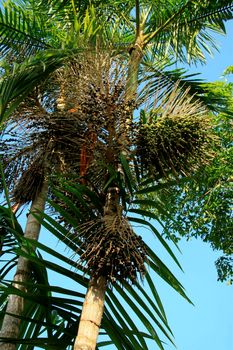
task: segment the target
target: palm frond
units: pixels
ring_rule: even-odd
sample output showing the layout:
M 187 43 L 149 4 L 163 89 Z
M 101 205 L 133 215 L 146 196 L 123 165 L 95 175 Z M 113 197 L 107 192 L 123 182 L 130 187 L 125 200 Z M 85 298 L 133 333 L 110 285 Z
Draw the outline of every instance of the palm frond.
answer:
M 64 61 L 67 57 L 71 57 L 74 53 L 74 51 L 66 50 L 48 50 L 24 61 L 24 62 L 18 65 L 16 64 L 12 72 L 1 77 L 0 84 L 0 119 L 1 123 L 8 118 L 11 114 L 18 106 L 27 96 L 29 92 L 33 90 L 38 84 L 46 79 L 52 73 L 57 69 L 61 67 Z M 80 50 L 76 50 L 76 52 Z
M 228 0 L 222 2 L 204 1 L 197 1 L 189 0 L 185 2 L 170 1 L 169 4 L 162 0 L 159 4 L 159 8 L 156 9 L 152 6 L 158 6 L 156 2 L 152 4 L 151 10 L 147 24 L 147 35 L 146 44 L 154 42 L 155 47 L 160 56 L 164 57 L 168 54 L 183 62 L 191 62 L 199 60 L 205 62 L 204 52 L 212 53 L 212 49 L 217 49 L 214 38 L 210 34 L 211 31 L 220 32 L 224 33 L 225 29 L 224 25 L 224 21 L 232 18 L 232 3 Z
M 209 0 L 209 4 L 207 6 L 203 6 L 203 13 L 199 15 L 195 16 L 188 21 L 188 23 L 190 23 L 201 20 L 205 19 L 211 23 L 218 25 L 225 32 L 225 28 L 223 24 L 226 20 L 232 19 L 233 13 L 232 15 L 233 10 L 233 6 L 232 1 L 222 1 L 218 3 L 219 2 L 210 2 Z
M 100 22 L 94 6 L 89 5 L 85 7 L 85 11 L 82 12 L 65 9 L 62 11 L 58 9 L 58 12 L 51 2 L 43 3 L 40 2 L 37 6 L 31 1 L 14 3 L 6 1 L 0 11 L 0 34 L 1 42 L 0 53 L 1 59 L 6 58 L 9 63 L 21 62 L 25 59 L 41 51 L 58 48 L 63 49 L 65 48 L 70 49 L 85 47 L 92 45 L 96 45 L 97 35 L 100 41 L 102 41 L 102 45 L 107 37 L 103 33 L 107 27 L 103 20 Z
M 80 242 L 80 236 L 76 231 L 78 232 L 80 225 L 79 220 L 75 219 L 73 215 L 75 213 L 75 209 L 72 214 L 64 211 L 62 205 L 59 209 L 59 204 L 54 204 L 55 209 L 59 214 L 60 208 L 63 219 L 70 223 L 69 228 L 65 229 L 63 225 L 59 224 L 51 217 L 46 214 L 42 214 L 43 217 L 42 224 L 54 234 L 59 239 L 69 246 L 72 251 L 73 258 L 70 260 L 63 257 L 64 262 L 71 264 L 71 266 L 79 268 L 82 266 L 78 263 L 79 258 L 82 254 L 82 239 Z M 150 308 L 145 307 L 148 313 L 146 318 L 143 317 L 143 322 L 148 331 L 148 336 L 153 338 L 162 350 L 163 346 L 159 335 L 152 324 L 155 322 L 161 331 L 166 337 L 170 337 L 169 333 L 170 331 L 161 302 L 156 291 L 156 287 L 149 278 L 149 287 L 152 291 L 152 295 L 156 296 L 154 301 L 152 298 L 150 302 L 158 317 L 154 318 L 154 314 L 151 314 Z M 141 315 L 141 311 L 138 309 L 138 305 L 142 306 L 145 295 L 144 290 L 137 285 L 138 289 L 136 293 L 129 283 L 124 283 L 123 287 L 117 284 L 113 286 L 117 294 L 120 293 L 121 297 L 127 302 L 136 314 Z M 184 291 L 182 287 L 172 274 L 159 259 L 156 255 L 151 252 L 149 253 L 150 259 L 148 263 L 154 270 L 158 269 L 165 272 L 159 274 L 168 284 L 171 279 L 171 286 L 186 298 Z M 114 314 L 121 326 L 124 327 L 126 322 L 124 309 L 120 308 L 118 300 L 110 289 L 108 293 L 110 299 L 107 298 L 107 311 L 109 307 Z M 51 249 L 42 245 L 37 242 L 37 247 L 49 252 L 59 259 L 59 254 Z M 56 266 L 52 263 L 46 261 L 47 268 L 52 268 L 55 272 L 55 268 L 59 272 L 66 271 L 61 267 Z M 137 337 L 140 344 L 146 348 L 143 344 L 146 340 L 146 337 L 143 341 L 144 336 L 138 334 Z M 74 186 L 72 192 L 77 194 L 79 187 Z M 140 224 L 148 225 L 147 221 L 141 220 Z M 133 346 L 136 346 L 135 339 L 131 338 Z M 106 334 L 113 333 L 105 327 Z M 106 315 L 104 315 L 103 324 L 104 328 L 106 323 L 105 319 Z M 82 267 L 82 271 L 88 274 L 86 268 Z M 126 294 L 125 288 L 129 292 L 129 296 L 124 295 Z M 133 325 L 129 318 L 127 323 Z M 63 201 L 66 202 L 66 197 L 62 197 Z M 74 274 L 69 272 L 68 275 L 75 276 Z M 69 183 L 69 190 L 73 187 Z M 81 198 L 81 192 L 77 197 Z M 118 347 L 119 349 L 124 348 L 125 344 L 123 347 Z M 164 246 L 166 250 L 169 247 Z M 151 228 L 154 226 L 150 223 Z M 126 345 L 130 338 L 126 341 Z
M 227 110 L 226 107 L 227 98 L 219 94 L 212 93 L 210 85 L 198 77 L 199 74 L 189 74 L 187 70 L 182 68 L 175 68 L 171 62 L 163 61 L 165 62 L 158 62 L 155 55 L 153 58 L 149 57 L 144 59 L 140 70 L 139 83 L 142 87 L 139 91 L 139 104 L 144 104 L 150 108 L 153 106 L 153 100 L 156 96 L 158 100 L 163 98 L 165 90 L 168 96 L 173 90 L 175 85 L 179 84 L 180 89 L 184 91 L 188 89 L 190 95 L 202 102 L 210 111 L 217 112 L 224 112 L 230 115 L 232 114 L 231 109 Z
M 42 253 L 50 253 L 54 257 L 59 258 L 59 263 L 53 263 L 48 260 L 44 260 L 41 256 L 34 255 L 24 250 L 17 250 L 17 252 L 31 261 L 36 270 L 33 269 L 37 281 L 36 288 L 34 283 L 29 282 L 25 284 L 28 290 L 26 294 L 23 292 L 11 287 L 9 283 L 5 282 L 1 289 L 6 293 L 24 296 L 27 306 L 25 314 L 20 317 L 22 324 L 22 338 L 17 340 L 17 344 L 30 345 L 35 344 L 40 347 L 41 343 L 41 334 L 46 346 L 53 346 L 59 343 L 63 344 L 62 339 L 66 340 L 66 346 L 71 345 L 76 334 L 81 307 L 84 298 L 84 294 L 53 285 L 49 286 L 44 278 L 39 277 L 44 269 L 52 270 L 61 275 L 62 280 L 70 277 L 75 283 L 79 283 L 76 288 L 84 289 L 78 285 L 87 286 L 87 278 L 83 276 L 83 272 L 79 273 L 77 263 L 75 272 L 70 270 L 74 264 L 72 260 L 64 259 L 64 254 L 60 254 L 38 242 L 28 240 L 24 242 L 29 248 L 31 243 L 36 246 Z M 168 327 L 167 322 L 159 312 L 153 301 L 150 301 L 166 326 L 163 326 L 156 318 L 149 308 L 141 312 L 145 302 L 143 296 L 140 296 L 140 288 L 136 293 L 132 288 L 129 283 L 124 286 L 128 292 L 120 286 L 115 286 L 116 292 L 109 289 L 107 293 L 106 304 L 106 309 L 104 314 L 102 327 L 105 338 L 108 335 L 117 349 L 130 349 L 134 346 L 147 350 L 146 339 L 154 340 L 162 350 L 163 346 L 157 331 L 154 329 L 153 322 L 157 324 L 162 333 L 173 341 L 169 334 L 170 330 L 164 330 Z M 120 306 L 116 293 L 128 304 L 133 313 L 125 319 L 125 310 Z M 135 319 L 136 315 L 141 317 L 148 332 L 140 332 L 138 328 L 135 324 Z M 47 318 L 51 313 L 56 315 L 57 323 Z M 51 332 L 50 336 L 43 337 L 44 331 Z M 69 265 L 64 269 L 64 262 Z M 30 292 L 32 288 L 36 292 Z M 64 326 L 60 327 L 63 321 Z M 69 323 L 69 327 L 66 327 L 67 323 Z M 100 337 L 100 346 L 101 344 L 101 335 Z M 59 338 L 55 337 L 59 334 Z
M 49 48 L 49 45 L 46 43 L 44 26 L 45 22 L 43 23 L 44 17 L 35 12 L 32 14 L 29 10 L 16 5 L 9 1 L 5 6 L 1 7 L 0 12 L 0 33 L 1 43 L 0 54 L 1 58 L 6 56 L 10 61 L 21 58 L 22 59 L 36 53 L 37 51 L 42 50 Z
M 16 259 L 14 255 L 14 249 L 18 246 L 22 236 L 23 236 L 23 232 L 15 217 L 10 209 L 0 205 L 0 243 L 1 265 L 0 274 L 1 278 L 5 278 L 6 275 L 15 267 L 16 263 Z

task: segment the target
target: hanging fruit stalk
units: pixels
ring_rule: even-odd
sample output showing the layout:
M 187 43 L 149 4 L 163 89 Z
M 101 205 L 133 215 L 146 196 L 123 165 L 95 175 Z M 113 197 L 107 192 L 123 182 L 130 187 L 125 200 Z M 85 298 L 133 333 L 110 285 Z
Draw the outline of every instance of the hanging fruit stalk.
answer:
M 97 136 L 95 132 L 90 130 L 90 127 L 89 129 L 80 150 L 80 183 L 85 184 L 86 182 L 86 174 L 87 176 L 89 166 L 93 159 L 94 153 L 95 145 L 97 141 Z

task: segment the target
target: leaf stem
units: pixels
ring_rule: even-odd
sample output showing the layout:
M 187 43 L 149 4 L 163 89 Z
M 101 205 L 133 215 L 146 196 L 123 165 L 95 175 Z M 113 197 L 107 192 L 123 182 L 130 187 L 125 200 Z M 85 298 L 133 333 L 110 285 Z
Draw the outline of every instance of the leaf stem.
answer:
M 141 28 L 140 23 L 140 5 L 139 0 L 137 0 L 135 1 L 136 15 L 136 36 L 137 38 L 140 34 L 140 26 Z

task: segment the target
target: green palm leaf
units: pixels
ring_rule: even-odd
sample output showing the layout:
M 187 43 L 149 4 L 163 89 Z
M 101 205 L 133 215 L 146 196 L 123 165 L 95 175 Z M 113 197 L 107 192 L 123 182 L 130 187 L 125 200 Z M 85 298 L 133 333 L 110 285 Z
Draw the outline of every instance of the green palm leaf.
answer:
M 216 48 L 213 38 L 206 30 L 207 28 L 217 32 L 225 32 L 224 21 L 232 18 L 232 2 L 227 0 L 219 2 L 213 2 L 209 0 L 203 1 L 198 1 L 188 0 L 185 2 L 181 1 L 179 2 L 173 1 L 167 2 L 163 1 L 158 4 L 153 1 L 148 17 L 146 39 L 146 43 L 150 43 L 155 42 L 157 52 L 164 58 L 167 52 L 176 59 L 188 62 L 199 60 L 205 61 L 203 51 L 211 52 L 211 50 Z M 162 41 L 163 45 L 159 45 Z M 155 6 L 157 7 L 155 12 Z
M 6 56 L 11 58 L 20 54 L 21 57 L 25 57 L 34 54 L 39 50 L 43 50 L 49 47 L 46 43 L 44 39 L 45 35 L 43 26 L 44 27 L 45 21 L 43 24 L 44 17 L 38 14 L 38 12 L 33 14 L 17 5 L 9 2 L 7 6 L 1 7 L 0 12 L 0 35 L 1 41 L 0 56 L 2 57 Z
M 128 284 L 125 285 L 126 290 L 128 290 L 130 297 L 127 297 L 121 286 L 115 286 L 117 293 L 120 293 L 121 297 L 129 304 L 136 314 L 140 314 L 141 311 L 138 309 L 137 302 L 140 306 L 144 305 L 144 310 L 148 315 L 147 320 L 142 317 L 144 319 L 144 323 L 150 335 L 159 345 L 162 349 L 162 344 L 160 341 L 158 336 L 151 323 L 152 321 L 148 321 L 152 317 L 153 322 L 155 322 L 163 333 L 169 338 L 169 336 L 162 325 L 163 322 L 170 332 L 170 330 L 168 326 L 160 299 L 158 297 L 155 286 L 149 278 L 149 286 L 154 296 L 156 297 L 155 300 L 150 300 L 151 305 L 156 312 L 161 321 L 157 320 L 149 308 L 147 308 L 140 296 L 140 293 L 145 296 L 144 290 L 139 287 L 137 292 Z M 63 226 L 59 224 L 52 218 L 46 214 L 42 214 L 43 217 L 42 224 L 50 230 L 59 239 L 68 245 L 72 251 L 70 254 L 77 258 L 74 259 L 78 261 L 78 257 L 80 250 L 80 242 L 78 238 L 73 237 L 72 242 L 70 239 L 73 235 L 70 229 L 66 231 Z M 150 252 L 151 263 L 149 262 L 153 269 L 156 263 L 157 268 L 162 269 L 166 272 L 164 278 L 168 282 L 170 279 L 172 281 L 171 285 L 181 294 L 186 297 L 180 284 L 171 273 L 161 262 L 157 257 Z M 125 328 L 126 315 L 124 309 L 120 305 L 114 294 L 110 289 L 108 293 L 109 297 L 109 305 L 111 310 L 114 311 L 115 316 L 122 324 Z M 46 247 L 40 243 L 36 243 L 37 247 L 40 248 L 58 258 L 62 259 L 62 256 L 58 252 L 53 252 L 50 248 Z M 47 260 L 45 263 L 47 267 L 59 272 L 63 274 L 64 269 L 59 266 L 55 265 Z M 67 214 L 62 208 L 62 212 L 63 219 L 65 219 L 72 224 L 78 229 L 78 222 L 69 219 L 71 214 Z M 63 257 L 64 261 L 72 266 L 77 266 L 73 261 Z M 73 187 L 72 193 L 77 195 L 80 199 L 80 194 L 77 187 Z M 59 205 L 54 203 L 54 208 L 59 212 Z M 142 345 L 143 341 L 140 335 L 138 339 Z M 164 246 L 167 250 L 171 252 L 167 245 Z M 128 323 L 132 325 L 133 323 L 128 318 Z M 108 309 L 108 297 L 106 304 Z M 53 201 L 49 203 L 53 206 Z M 61 198 L 65 201 L 66 197 Z M 70 184 L 68 188 L 72 188 Z M 145 223 L 142 219 L 141 223 Z M 71 272 L 67 272 L 69 276 Z M 107 329 L 104 330 L 108 333 Z M 134 343 L 135 340 L 131 339 Z M 104 320 L 102 324 L 105 324 Z M 68 205 L 69 200 L 67 202 Z
M 166 61 L 161 63 L 156 55 L 145 59 L 142 63 L 139 79 L 139 82 L 142 87 L 139 92 L 139 99 L 140 103 L 147 103 L 152 109 L 153 107 L 155 96 L 158 101 L 163 100 L 165 90 L 168 97 L 177 83 L 182 91 L 189 90 L 189 95 L 194 96 L 206 106 L 210 111 L 217 112 L 224 112 L 232 116 L 232 111 L 225 107 L 227 100 L 227 98 L 223 96 L 211 93 L 211 87 L 204 81 L 198 78 L 198 74 L 188 74 L 187 70 L 180 68 L 176 68 L 172 67 L 172 63 Z
M 63 267 L 59 265 L 46 260 L 41 259 L 34 254 L 29 254 L 23 250 L 17 252 L 28 258 L 32 262 L 34 262 L 36 268 L 40 271 L 45 267 L 52 270 L 62 274 L 64 276 L 69 277 L 76 281 L 79 281 L 82 285 L 86 285 L 85 279 L 78 277 L 77 272 L 72 272 Z M 63 313 L 73 309 L 73 312 L 79 312 L 74 308 L 69 306 L 67 310 L 66 302 L 68 299 L 73 306 L 76 303 L 72 296 L 75 293 L 71 293 L 67 290 L 55 287 L 49 288 L 38 283 L 38 288 L 44 290 L 51 290 L 51 292 L 62 292 L 67 293 L 67 298 L 60 298 L 57 300 L 56 298 L 50 297 L 53 303 L 53 307 L 58 311 L 62 309 Z M 142 307 L 144 304 L 143 299 L 140 298 L 140 293 L 134 291 L 131 286 L 126 284 L 125 287 L 128 290 L 130 297 L 126 297 L 125 291 L 120 286 L 116 286 L 116 290 L 121 296 L 131 307 L 135 314 L 142 316 L 141 312 L 138 308 L 137 303 Z M 143 346 L 144 349 L 148 349 L 147 348 L 144 337 L 134 325 L 132 318 L 130 322 L 130 316 L 128 316 L 128 323 L 133 326 L 132 330 L 135 334 L 136 338 L 128 331 L 124 330 L 125 336 L 124 337 L 121 335 L 122 340 L 126 347 L 122 347 L 127 349 L 127 343 L 129 342 L 133 344 L 130 346 Z M 126 327 L 124 319 L 125 319 L 125 312 L 123 308 L 119 306 L 118 300 L 112 292 L 113 291 L 109 290 L 109 301 L 107 300 L 107 309 L 110 308 L 114 313 L 117 321 L 121 320 L 120 324 L 123 329 Z M 159 327 L 165 335 L 169 337 L 162 325 L 158 322 L 149 308 L 146 308 L 148 315 L 147 319 L 143 314 L 143 321 L 145 325 L 148 330 L 151 337 L 159 344 L 160 348 L 163 348 L 161 341 L 160 341 L 156 331 L 155 332 L 154 327 L 149 319 L 155 320 Z M 66 258 L 60 253 L 56 252 L 40 243 L 31 241 L 31 244 L 36 245 L 40 249 L 45 252 L 50 254 L 54 257 L 64 262 L 70 266 L 77 266 L 74 261 Z M 64 237 L 64 228 L 60 226 L 51 218 L 50 219 L 45 213 L 44 215 L 48 221 L 55 223 L 57 229 L 54 229 L 54 233 L 59 228 L 58 237 L 64 239 L 70 234 L 66 233 Z M 36 300 L 38 303 L 38 299 L 29 294 L 25 296 L 27 300 Z M 155 311 L 156 309 L 163 323 L 164 321 L 167 327 L 167 323 L 154 304 Z M 73 249 L 76 254 L 77 250 L 77 245 L 73 247 L 69 249 Z M 109 334 L 107 321 L 105 331 Z M 9 293 L 13 293 L 12 292 L 11 288 L 8 288 Z M 30 241 L 28 240 L 27 246 L 30 247 Z M 19 293 L 23 293 L 17 290 L 13 292 Z M 137 344 L 136 337 L 141 345 Z M 103 326 L 105 323 L 105 317 L 104 315 Z M 35 323 L 38 326 L 39 321 Z M 36 332 L 36 328 L 34 328 L 34 332 Z M 42 300 L 40 299 L 40 305 Z M 75 242 L 77 244 L 80 242 Z M 151 301 L 151 302 L 153 306 L 153 302 Z M 31 329 L 34 327 L 32 325 Z M 135 298 L 136 304 L 134 301 Z
M 18 340 L 23 344 L 31 344 L 35 341 L 36 333 L 39 335 L 41 331 L 47 329 L 57 329 L 57 325 L 52 325 L 45 316 L 37 307 L 41 304 L 41 308 L 51 313 L 51 310 L 55 310 L 63 319 L 67 319 L 71 311 L 73 316 L 79 315 L 81 310 L 75 306 L 83 303 L 75 300 L 77 299 L 73 297 L 84 298 L 83 294 L 65 289 L 60 287 L 50 286 L 44 281 L 44 284 L 37 284 L 35 289 L 38 289 L 39 295 L 30 293 L 25 294 L 17 289 L 13 288 L 8 284 L 5 290 L 10 294 L 15 293 L 19 295 L 24 295 L 27 301 L 28 305 L 26 314 L 21 317 L 21 322 L 25 321 L 25 326 L 30 319 L 31 325 L 27 333 L 22 326 L 22 335 L 24 335 L 24 340 Z M 119 302 L 110 289 L 109 292 L 109 302 L 107 297 L 106 316 L 108 317 L 108 308 L 113 311 L 113 306 L 115 316 L 112 320 L 112 325 L 109 324 L 108 318 L 105 321 L 105 314 L 103 321 L 103 326 L 107 334 L 111 336 L 112 332 L 108 329 L 114 326 L 114 333 L 116 334 L 117 325 L 115 320 L 121 320 L 120 324 L 122 328 L 121 337 L 122 345 L 116 347 L 119 348 L 128 349 L 127 343 L 130 346 L 139 346 L 136 340 L 137 337 L 144 349 L 147 349 L 144 337 L 154 338 L 162 347 L 150 322 L 143 316 L 145 324 L 152 336 L 141 333 L 134 325 L 133 318 L 128 322 L 133 326 L 132 331 L 126 325 L 124 321 L 125 311 L 121 306 L 119 309 Z M 42 259 L 40 255 L 37 259 L 36 255 L 32 256 L 23 250 L 17 252 L 29 259 L 41 274 L 45 267 L 62 274 L 63 279 L 69 277 L 86 285 L 85 280 L 75 272 L 65 269 L 58 265 Z M 127 297 L 126 300 L 137 315 L 141 313 L 132 298 L 136 296 L 129 284 L 128 285 L 130 297 Z M 43 245 L 32 240 L 31 243 L 44 251 L 49 252 L 58 258 L 63 259 L 63 256 L 57 253 Z M 46 338 L 45 343 L 51 344 L 55 344 L 55 339 Z M 125 300 L 125 293 L 120 286 L 117 290 Z M 67 297 L 53 297 L 52 293 L 56 293 L 62 294 Z M 26 283 L 27 288 L 35 287 L 35 283 Z M 138 295 L 136 299 L 139 304 L 143 305 Z M 154 318 L 153 313 L 148 309 L 149 314 Z M 75 334 L 70 334 L 71 341 Z M 36 306 L 39 311 L 34 311 Z M 64 335 L 68 336 L 64 329 Z M 40 346 L 40 338 L 37 344 Z M 74 262 L 70 262 L 72 267 Z M 50 306 L 48 311 L 48 301 Z M 38 328 L 41 324 L 40 332 Z M 37 280 L 39 279 L 37 275 Z
M 32 58 L 25 60 L 24 63 L 15 66 L 13 70 L 9 75 L 3 76 L 0 81 L 0 122 L 3 123 L 12 113 L 31 91 L 41 82 L 48 78 L 49 75 L 62 66 L 63 62 L 69 57 L 77 53 L 77 50 L 73 51 L 67 50 L 51 50 L 38 54 Z

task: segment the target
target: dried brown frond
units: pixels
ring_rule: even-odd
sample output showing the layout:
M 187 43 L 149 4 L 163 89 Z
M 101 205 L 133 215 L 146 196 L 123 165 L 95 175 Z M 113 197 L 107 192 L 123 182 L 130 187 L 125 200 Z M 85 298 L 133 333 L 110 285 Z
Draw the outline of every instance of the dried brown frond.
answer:
M 14 125 L 14 129 L 5 134 L 5 138 L 1 143 L 4 154 L 3 154 L 6 178 L 11 192 L 13 201 L 24 203 L 31 201 L 33 196 L 30 189 L 27 193 L 27 188 L 35 187 L 34 192 L 38 193 L 40 181 L 37 182 L 40 173 L 47 172 L 47 176 L 57 173 L 79 172 L 80 152 L 79 152 L 82 142 L 82 130 L 80 130 L 80 123 L 77 118 L 71 117 L 67 114 L 58 112 L 49 114 L 47 113 L 40 116 L 37 121 L 32 119 L 25 121 L 23 119 L 21 124 L 18 118 L 18 125 Z M 28 198 L 26 195 L 28 192 Z

